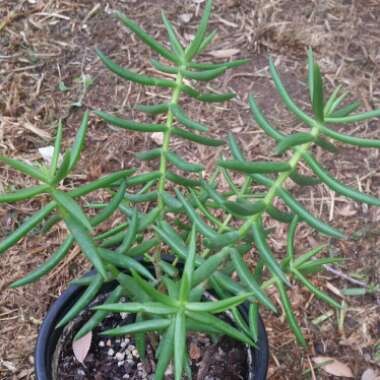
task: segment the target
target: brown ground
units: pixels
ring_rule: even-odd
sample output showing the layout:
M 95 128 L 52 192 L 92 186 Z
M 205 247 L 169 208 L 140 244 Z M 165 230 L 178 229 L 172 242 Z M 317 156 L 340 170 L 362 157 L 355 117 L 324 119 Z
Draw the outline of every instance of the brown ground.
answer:
M 31 160 L 38 159 L 37 148 L 51 144 L 57 117 L 65 118 L 65 143 L 71 142 L 84 108 L 117 112 L 144 120 L 130 108 L 134 103 L 166 96 L 166 92 L 145 91 L 139 86 L 127 84 L 108 73 L 95 57 L 94 48 L 98 46 L 120 63 L 152 73 L 147 58 L 150 52 L 109 15 L 113 9 L 123 10 L 159 39 L 166 38 L 159 16 L 159 8 L 164 7 L 184 38 L 194 32 L 196 4 L 202 1 L 183 0 L 131 1 L 52 0 L 46 1 L 2 0 L 0 10 L 0 153 Z M 215 0 L 211 27 L 218 30 L 218 38 L 204 58 L 210 61 L 212 54 L 251 58 L 251 63 L 227 74 L 215 84 L 215 89 L 231 89 L 237 92 L 237 99 L 227 105 L 201 105 L 191 101 L 186 109 L 198 119 L 211 120 L 212 134 L 223 136 L 229 131 L 236 132 L 250 156 L 260 159 L 266 155 L 274 145 L 257 127 L 250 117 L 247 107 L 247 93 L 254 91 L 258 101 L 275 125 L 289 131 L 300 126 L 285 110 L 274 93 L 267 69 L 268 53 L 273 56 L 291 93 L 299 99 L 307 99 L 304 85 L 306 48 L 312 46 L 327 78 L 327 88 L 341 82 L 363 102 L 363 111 L 380 105 L 380 31 L 378 24 L 380 9 L 377 0 Z M 295 287 L 291 294 L 295 309 L 310 344 L 308 351 L 298 349 L 283 320 L 268 314 L 266 321 L 271 347 L 270 379 L 335 379 L 322 370 L 312 369 L 313 357 L 320 355 L 332 357 L 348 365 L 358 380 L 368 367 L 379 372 L 380 356 L 379 292 L 359 297 L 346 297 L 347 307 L 345 314 L 336 315 L 328 308 L 310 297 L 304 289 Z M 41 262 L 54 250 L 66 231 L 60 229 L 42 237 L 37 234 L 23 241 L 0 259 L 0 379 L 33 379 L 33 349 L 38 327 L 49 305 L 65 288 L 74 275 L 87 270 L 75 249 L 61 266 L 37 284 L 24 289 L 8 290 L 7 284 L 25 274 Z M 354 287 L 353 278 L 369 284 L 379 284 L 380 210 L 361 206 L 331 193 L 326 187 L 322 186 L 298 194 L 306 205 L 327 219 L 335 219 L 334 224 L 350 233 L 358 231 L 358 239 L 347 242 L 333 242 L 331 249 L 346 258 L 343 270 L 349 276 L 348 280 L 328 272 L 314 281 L 327 289 Z M 86 153 L 75 177 L 76 182 L 97 177 L 108 170 L 133 165 L 133 152 L 155 145 L 152 138 L 109 128 L 92 116 Z M 342 148 L 339 160 L 332 161 L 330 155 L 319 156 L 337 177 L 375 195 L 380 196 L 379 152 L 371 149 L 365 154 L 359 149 Z M 0 207 L 0 236 L 4 236 L 16 225 L 40 206 L 39 201 Z M 26 179 L 2 167 L 0 173 L 0 191 L 26 185 Z M 208 163 L 213 157 L 210 150 L 179 142 L 175 145 L 186 155 Z M 362 136 L 380 138 L 379 122 L 348 128 Z M 300 247 L 320 241 L 321 237 L 304 229 L 299 233 Z M 83 97 L 81 110 L 70 106 L 82 98 L 82 75 L 90 76 L 93 83 Z M 277 251 L 281 251 L 284 231 L 280 228 L 272 241 Z M 191 22 L 185 23 L 178 15 L 191 14 Z M 311 322 L 323 314 L 326 320 L 317 324 Z M 68 91 L 59 90 L 59 82 L 64 83 Z

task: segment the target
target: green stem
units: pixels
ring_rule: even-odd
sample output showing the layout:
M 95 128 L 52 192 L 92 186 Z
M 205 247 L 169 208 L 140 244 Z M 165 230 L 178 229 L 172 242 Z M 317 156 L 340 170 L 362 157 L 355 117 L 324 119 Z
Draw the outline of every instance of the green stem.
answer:
M 313 143 L 314 142 L 310 142 L 302 145 L 297 149 L 296 149 L 294 154 L 288 162 L 288 163 L 291 168 L 290 170 L 282 173 L 276 179 L 266 195 L 263 200 L 267 207 L 266 208 L 272 205 L 273 200 L 277 194 L 277 189 L 279 189 L 289 177 L 296 167 L 303 156 L 308 150 Z M 258 219 L 265 210 L 260 213 L 254 215 L 250 218 L 240 227 L 239 232 L 242 237 L 246 235 L 249 231 L 251 227 Z M 315 139 L 319 136 L 321 124 L 317 123 L 316 122 L 310 133 Z
M 162 197 L 162 193 L 165 189 L 166 178 L 167 168 L 167 154 L 169 151 L 170 144 L 170 140 L 172 129 L 174 119 L 173 114 L 169 108 L 167 116 L 166 126 L 167 128 L 165 132 L 164 132 L 162 149 L 161 151 L 160 166 L 159 170 L 161 175 L 158 188 L 159 194 L 159 206 L 162 211 L 164 208 L 164 203 Z M 172 94 L 170 105 L 177 105 L 180 97 L 182 87 L 183 77 L 180 69 L 176 76 L 176 86 Z

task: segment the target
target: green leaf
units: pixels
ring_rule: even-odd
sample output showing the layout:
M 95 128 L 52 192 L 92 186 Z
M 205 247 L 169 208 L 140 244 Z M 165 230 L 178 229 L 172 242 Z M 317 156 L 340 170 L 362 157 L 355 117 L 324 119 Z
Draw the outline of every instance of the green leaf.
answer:
M 118 313 L 146 313 L 151 314 L 164 315 L 173 314 L 177 312 L 177 308 L 170 306 L 157 302 L 146 302 L 142 303 L 132 302 L 127 303 L 119 303 L 105 304 L 92 308 L 95 310 L 101 310 Z
M 181 257 L 183 259 L 185 259 L 188 255 L 188 251 L 186 246 L 183 241 L 176 233 L 165 221 L 161 222 L 160 227 L 154 226 L 153 227 L 154 229 L 161 238 L 166 243 L 173 249 L 175 253 Z
M 139 152 L 134 155 L 140 160 L 145 161 L 156 159 L 160 157 L 161 157 L 161 148 L 156 148 L 148 151 L 140 152 Z
M 194 312 L 207 312 L 213 314 L 217 313 L 221 313 L 227 310 L 239 305 L 244 302 L 250 297 L 255 294 L 252 292 L 228 298 L 223 300 L 206 302 L 190 302 L 186 304 L 186 310 Z
M 313 186 L 321 183 L 321 181 L 319 178 L 308 176 L 302 175 L 296 172 L 298 171 L 294 170 L 290 175 L 289 177 L 298 185 L 301 186 Z
M 249 313 L 248 317 L 249 321 L 249 328 L 251 332 L 254 342 L 258 342 L 258 330 L 259 310 L 259 305 L 256 303 L 251 303 L 249 306 Z
M 224 142 L 225 141 L 212 138 L 204 137 L 185 130 L 179 128 L 173 127 L 172 130 L 172 134 L 185 139 L 188 140 L 204 145 L 209 146 L 219 146 L 224 144 Z
M 188 299 L 191 288 L 192 277 L 194 268 L 194 263 L 196 252 L 196 230 L 194 225 L 190 235 L 190 242 L 188 250 L 188 256 L 187 256 L 184 268 L 180 285 L 179 299 L 181 303 L 185 303 Z
M 169 104 L 167 103 L 161 103 L 163 104 L 151 105 L 142 105 L 144 104 L 135 105 L 135 108 L 140 111 L 145 113 L 158 114 L 165 113 L 167 112 L 169 108 Z
M 249 95 L 248 102 L 249 100 L 249 105 L 254 118 L 259 126 L 263 129 L 266 134 L 271 137 L 278 142 L 282 140 L 284 137 L 284 135 L 272 127 L 261 111 L 256 102 L 253 96 L 254 95 Z
M 294 102 L 290 97 L 282 83 L 279 75 L 271 58 L 270 58 L 269 62 L 269 66 L 270 72 L 277 90 L 287 108 L 308 125 L 312 127 L 315 125 L 315 121 L 301 110 Z M 314 89 L 313 92 L 314 94 Z
M 260 213 L 266 209 L 266 203 L 263 201 L 258 201 L 254 203 L 249 202 L 241 199 L 238 199 L 238 200 L 234 202 L 230 201 L 225 201 L 224 205 L 227 210 L 233 214 L 236 214 L 240 216 L 249 216 Z
M 58 183 L 64 178 L 67 176 L 70 170 L 71 152 L 70 150 L 67 150 L 64 155 L 63 158 L 62 162 L 56 173 L 55 177 L 53 181 L 56 183 Z
M 293 217 L 293 215 L 282 211 L 278 209 L 272 205 L 268 206 L 265 211 L 274 219 L 286 224 L 290 223 Z
M 49 175 L 50 177 L 54 177 L 57 168 L 59 157 L 61 151 L 61 147 L 63 134 L 63 128 L 62 119 L 59 119 L 57 132 L 55 140 L 55 144 L 52 158 L 49 171 Z
M 313 157 L 309 154 L 304 154 L 303 158 L 314 173 L 331 189 L 337 193 L 348 197 L 356 201 L 365 203 L 371 205 L 380 206 L 380 199 L 364 194 L 343 184 L 332 177 L 328 172 L 323 169 Z
M 157 290 L 151 285 L 140 277 L 136 272 L 133 272 L 133 277 L 142 290 L 148 294 L 152 299 L 158 302 L 165 304 L 165 305 L 177 307 L 177 301 L 173 299 L 165 294 Z
M 150 181 L 161 178 L 161 173 L 158 171 L 153 171 L 151 172 L 143 173 L 132 177 L 126 180 L 128 186 L 133 186 L 145 184 Z
M 85 324 L 79 330 L 74 337 L 74 341 L 79 339 L 97 327 L 106 318 L 109 313 L 105 310 L 97 310 Z M 113 290 L 105 300 L 103 305 L 112 304 L 120 300 L 123 294 L 123 288 L 119 285 Z
M 185 210 L 189 217 L 194 223 L 197 227 L 200 233 L 201 233 L 208 238 L 212 240 L 216 240 L 218 238 L 218 234 L 207 225 L 200 217 L 197 213 L 192 206 L 179 191 L 178 189 L 175 189 L 178 198 L 184 206 Z
M 79 205 L 66 193 L 56 189 L 51 190 L 51 194 L 58 205 L 61 208 L 71 215 L 72 218 L 81 223 L 84 228 L 88 231 L 92 231 L 92 227 L 90 221 L 84 213 Z
M 208 81 L 216 78 L 224 74 L 226 70 L 225 66 L 220 68 L 212 69 L 211 70 L 195 71 L 188 71 L 186 70 L 182 72 L 183 76 L 188 79 L 191 79 L 201 81 Z
M 285 288 L 281 282 L 277 280 L 276 285 L 279 292 L 281 302 L 283 306 L 286 318 L 287 318 L 289 325 L 295 336 L 298 342 L 301 346 L 306 348 L 307 344 L 304 337 L 300 327 L 299 326 L 296 318 L 293 312 L 292 307 Z
M 345 258 L 333 257 L 326 257 L 328 258 L 315 259 L 301 265 L 297 268 L 302 274 L 309 275 L 319 272 L 323 271 L 325 269 L 324 265 L 338 264 L 345 260 L 343 259 Z
M 78 315 L 82 310 L 88 306 L 93 299 L 97 296 L 100 289 L 103 284 L 103 279 L 101 274 L 97 274 L 94 281 L 92 282 L 80 297 L 60 321 L 57 325 L 57 328 L 64 326 Z
M 51 271 L 55 267 L 56 267 L 61 260 L 66 256 L 72 246 L 74 242 L 74 238 L 70 235 L 53 254 L 53 255 L 34 271 L 30 273 L 24 277 L 14 282 L 9 287 L 14 288 L 26 285 L 36 281 L 44 275 Z
M 133 203 L 137 203 L 146 202 L 156 201 L 158 197 L 158 193 L 155 191 L 153 192 L 146 193 L 144 194 L 135 194 L 125 193 L 125 198 L 129 201 Z
M 154 376 L 154 380 L 163 380 L 165 375 L 166 370 L 173 355 L 174 347 L 174 338 L 176 322 L 172 322 L 167 329 L 165 333 L 161 338 L 160 345 L 160 349 L 158 357 L 158 360 Z
M 205 126 L 201 124 L 190 119 L 177 104 L 173 104 L 170 106 L 170 110 L 179 122 L 185 126 L 191 129 L 197 130 L 203 132 L 207 132 L 208 128 Z
M 298 281 L 301 283 L 311 292 L 318 298 L 324 302 L 335 308 L 340 309 L 341 305 L 336 301 L 325 293 L 320 290 L 316 287 L 305 277 L 296 269 L 294 268 L 293 267 L 292 272 Z
M 181 58 L 183 56 L 184 52 L 183 48 L 176 35 L 174 28 L 168 19 L 163 11 L 161 11 L 161 15 L 162 19 L 167 31 L 171 47 L 176 52 L 177 56 Z
M 133 270 L 142 275 L 148 279 L 154 281 L 155 279 L 149 270 L 141 263 L 128 256 L 125 256 L 119 253 L 110 251 L 100 247 L 98 251 L 100 256 L 105 262 L 110 263 L 114 265 L 119 268 L 126 269 L 132 271 Z
M 326 140 L 320 137 L 318 137 L 315 142 L 316 144 L 317 145 L 326 150 L 332 153 L 336 153 L 338 152 L 338 148 L 333 144 Z
M 194 90 L 193 91 L 189 91 L 189 87 L 183 88 L 184 89 L 182 90 L 190 96 L 200 101 L 207 102 L 215 102 L 219 103 L 223 102 L 228 101 L 235 97 L 235 93 L 215 94 L 217 93 L 200 93 Z
M 278 194 L 289 208 L 296 214 L 298 215 L 306 222 L 312 227 L 313 227 L 322 233 L 329 236 L 339 239 L 345 239 L 345 235 L 340 231 L 330 226 L 324 222 L 317 218 L 308 211 L 297 201 L 283 188 L 278 188 L 277 191 Z
M 166 206 L 170 208 L 175 210 L 179 210 L 183 208 L 182 205 L 177 199 L 167 192 L 164 191 L 160 193 L 160 194 Z
M 217 32 L 215 29 L 214 31 L 208 34 L 203 40 L 199 49 L 199 54 L 203 52 L 213 41 L 217 34 Z
M 0 242 L 0 254 L 4 253 L 7 250 L 14 245 L 21 239 L 31 230 L 43 220 L 56 206 L 55 202 L 51 202 L 48 204 L 39 211 L 32 216 L 27 219 L 24 223 L 9 235 L 5 239 Z
M 167 319 L 151 319 L 153 320 L 148 320 L 131 324 L 116 328 L 107 330 L 99 334 L 105 336 L 121 336 L 129 334 L 134 334 L 140 332 L 147 332 L 160 331 L 166 329 L 170 325 L 170 321 Z
M 115 117 L 107 113 L 99 111 L 95 111 L 94 113 L 108 123 L 126 129 L 134 131 L 145 132 L 165 132 L 167 128 L 163 125 L 157 124 L 148 124 L 136 122 Z
M 189 63 L 195 55 L 199 52 L 205 37 L 212 6 L 212 0 L 207 0 L 207 2 L 198 28 L 195 36 L 191 43 L 185 52 L 185 58 Z
M 147 33 L 136 23 L 130 19 L 124 14 L 120 12 L 116 12 L 117 16 L 124 25 L 132 31 L 145 43 L 159 54 L 165 58 L 175 63 L 180 63 L 179 59 L 177 58 L 175 54 L 160 44 L 151 36 Z
M 161 72 L 176 75 L 179 71 L 179 67 L 174 67 L 163 64 L 160 62 L 154 59 L 150 59 L 150 62 L 154 68 Z
M 325 119 L 326 124 L 327 123 L 336 124 L 343 124 L 354 123 L 362 121 L 369 119 L 376 118 L 380 117 L 380 108 L 379 110 L 375 110 L 368 112 L 360 113 L 355 115 L 343 117 L 333 117 L 331 116 Z
M 277 145 L 275 153 L 277 154 L 281 154 L 285 152 L 287 150 L 295 146 L 301 145 L 314 141 L 314 137 L 310 134 L 306 133 L 299 132 L 301 133 L 296 133 L 289 136 L 281 140 Z
M 323 123 L 324 119 L 324 107 L 323 88 L 323 84 L 321 75 L 320 71 L 320 67 L 316 64 L 314 64 L 313 71 L 313 99 L 312 101 L 313 111 L 316 118 L 319 122 Z
M 327 117 L 329 116 L 331 112 L 331 108 L 334 104 L 337 98 L 338 94 L 341 89 L 342 86 L 340 85 L 336 87 L 330 96 L 324 107 L 324 113 L 325 117 Z M 335 107 L 334 108 L 335 110 Z
M 78 244 L 84 254 L 95 267 L 99 273 L 100 273 L 104 280 L 107 280 L 107 273 L 105 269 L 104 265 L 100 257 L 95 244 L 92 237 L 88 234 L 85 228 L 82 224 L 78 222 L 76 218 L 73 218 L 71 214 L 66 211 L 65 209 L 61 208 L 60 210 L 66 225 Z
M 18 190 L 17 191 L 10 193 L 0 194 L 0 203 L 11 203 L 24 200 L 33 198 L 33 197 L 41 194 L 47 192 L 48 188 L 49 190 L 49 185 L 39 185 L 34 187 Z
M 68 193 L 72 198 L 74 198 L 85 195 L 101 188 L 105 188 L 109 186 L 115 182 L 120 180 L 131 175 L 135 172 L 135 169 L 127 169 L 125 170 L 117 171 L 109 175 L 100 178 L 90 183 L 83 185 L 78 188 L 73 190 Z
M 30 176 L 34 178 L 43 182 L 48 183 L 49 181 L 48 177 L 35 167 L 24 162 L 3 156 L 0 156 L 0 161 L 2 161 L 9 166 L 18 171 L 22 173 Z
M 263 229 L 261 220 L 259 219 L 254 222 L 252 226 L 253 236 L 258 250 L 261 256 L 271 273 L 278 278 L 283 282 L 288 285 L 290 285 L 289 281 L 280 266 L 276 259 L 274 258 L 270 248 L 266 240 L 265 233 Z
M 183 177 L 176 174 L 170 171 L 167 171 L 166 176 L 167 179 L 172 182 L 176 184 L 181 185 L 187 187 L 195 187 L 200 186 L 200 184 L 199 180 L 196 180 L 188 178 Z
M 137 238 L 138 222 L 138 214 L 136 208 L 134 211 L 133 209 L 133 214 L 129 222 L 129 224 L 127 232 L 120 247 L 116 250 L 120 255 L 124 255 L 128 254 L 128 251 Z
M 225 261 L 229 251 L 228 249 L 224 249 L 218 253 L 211 256 L 203 262 L 193 273 L 191 285 L 193 289 L 195 287 L 204 281 L 207 281 L 212 274 L 216 271 L 221 264 Z
M 322 244 L 311 249 L 311 250 L 299 257 L 294 260 L 293 265 L 299 269 L 301 265 L 302 265 L 307 262 L 313 257 L 321 252 L 328 247 L 327 246 L 326 244 Z
M 241 60 L 236 60 L 228 62 L 215 64 L 213 63 L 200 63 L 192 62 L 188 64 L 188 67 L 199 70 L 210 70 L 222 68 L 228 69 L 237 67 L 250 62 L 250 60 L 248 59 L 239 59 Z
M 253 345 L 253 342 L 244 334 L 235 328 L 231 325 L 212 315 L 208 313 L 186 311 L 186 316 L 196 322 L 199 322 L 204 325 L 209 325 L 212 330 L 216 329 L 220 331 L 220 333 L 231 337 L 246 344 Z
M 96 48 L 96 53 L 100 59 L 108 69 L 117 75 L 124 79 L 137 83 L 144 85 L 151 86 L 155 86 L 165 88 L 175 88 L 176 84 L 173 80 L 161 79 L 152 77 L 145 75 L 137 74 L 131 71 L 116 64 L 100 50 Z
M 76 136 L 74 143 L 71 149 L 70 161 L 69 170 L 70 171 L 74 169 L 78 161 L 79 161 L 81 152 L 83 149 L 88 128 L 89 113 L 90 112 L 86 111 L 83 116 L 81 124 Z
M 294 241 L 297 227 L 299 222 L 299 218 L 297 214 L 293 219 L 289 227 L 287 238 L 287 254 L 289 259 L 292 260 L 293 260 L 294 256 Z
M 109 218 L 116 210 L 124 198 L 126 187 L 126 181 L 122 181 L 118 191 L 109 202 L 97 215 L 90 219 L 90 222 L 92 226 L 96 226 L 98 225 Z
M 225 200 L 223 196 L 218 192 L 208 183 L 204 180 L 201 180 L 201 185 L 206 191 L 209 196 L 217 203 L 219 207 L 223 207 L 225 202 Z
M 136 347 L 138 351 L 140 357 L 143 361 L 145 360 L 146 348 L 146 344 L 145 339 L 146 341 L 145 332 L 135 333 L 135 339 Z M 145 320 L 144 319 L 141 313 L 137 313 L 135 321 L 137 322 L 141 322 Z
M 321 132 L 326 136 L 338 141 L 348 144 L 361 147 L 376 148 L 380 148 L 380 140 L 362 138 L 358 137 L 351 136 L 334 131 L 325 127 L 321 126 Z
M 290 165 L 286 162 L 258 162 L 260 161 L 252 162 L 243 162 L 236 160 L 227 160 L 223 161 L 217 161 L 218 166 L 229 169 L 249 174 L 256 173 L 275 173 L 287 171 L 291 170 Z
M 170 151 L 169 150 L 166 154 L 168 160 L 174 165 L 178 168 L 184 171 L 193 172 L 198 172 L 204 170 L 203 166 L 198 164 L 190 163 L 186 161 L 180 157 L 175 153 Z
M 332 114 L 331 117 L 334 118 L 339 117 L 343 117 L 347 116 L 351 113 L 353 112 L 360 107 L 361 104 L 360 101 L 355 101 L 353 102 L 348 104 Z
M 241 281 L 247 286 L 252 293 L 257 299 L 259 301 L 269 309 L 276 313 L 277 311 L 275 307 L 266 294 L 261 289 L 259 285 L 245 263 L 240 253 L 236 250 L 231 250 L 231 255 L 232 261 Z
M 158 239 L 147 239 L 149 240 L 144 240 L 141 244 L 134 247 L 130 248 L 127 254 L 130 257 L 136 257 L 141 256 L 148 252 L 149 251 L 154 247 L 156 247 L 159 241 Z
M 186 349 L 186 325 L 185 316 L 183 312 L 178 312 L 175 319 L 174 343 L 174 358 L 175 376 L 175 380 L 181 380 L 182 376 L 184 361 Z

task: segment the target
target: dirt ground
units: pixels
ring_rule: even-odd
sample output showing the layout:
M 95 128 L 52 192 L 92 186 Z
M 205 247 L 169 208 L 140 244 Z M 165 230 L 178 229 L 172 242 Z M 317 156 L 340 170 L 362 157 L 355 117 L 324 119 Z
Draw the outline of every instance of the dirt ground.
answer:
M 32 161 L 39 159 L 38 148 L 52 144 L 57 118 L 64 118 L 65 146 L 72 142 L 84 109 L 98 109 L 144 120 L 144 116 L 132 109 L 135 103 L 166 97 L 168 93 L 125 83 L 107 72 L 95 55 L 95 47 L 99 47 L 119 63 L 137 70 L 157 75 L 148 62 L 151 52 L 115 20 L 111 11 L 120 9 L 160 40 L 167 40 L 159 12 L 163 7 L 184 39 L 190 39 L 199 18 L 199 0 L 108 0 L 0 0 L 0 153 Z M 290 92 L 306 108 L 306 48 L 312 46 L 325 76 L 328 89 L 340 83 L 363 103 L 361 111 L 380 107 L 380 5 L 378 0 L 215 0 L 210 28 L 219 31 L 215 43 L 204 55 L 204 62 L 242 57 L 249 58 L 250 63 L 228 73 L 212 85 L 215 90 L 234 90 L 238 96 L 231 103 L 219 105 L 207 105 L 186 101 L 186 112 L 210 124 L 211 135 L 225 137 L 230 130 L 236 134 L 251 158 L 265 159 L 274 146 L 252 120 L 247 105 L 247 95 L 252 91 L 268 117 L 276 127 L 288 132 L 303 128 L 284 108 L 274 90 L 268 71 L 268 55 L 273 57 Z M 319 356 L 330 357 L 348 366 L 356 379 L 368 380 L 380 375 L 380 293 L 372 292 L 359 296 L 334 295 L 347 303 L 346 309 L 338 315 L 316 300 L 303 288 L 295 286 L 290 295 L 309 345 L 307 350 L 298 349 L 283 317 L 265 315 L 271 350 L 269 379 L 339 379 L 316 366 L 314 359 Z M 88 268 L 75 248 L 61 265 L 35 285 L 10 291 L 7 285 L 34 268 L 51 254 L 66 234 L 61 227 L 46 235 L 33 234 L 0 258 L 0 380 L 33 379 L 33 350 L 38 328 L 51 302 L 64 290 L 71 279 Z M 376 286 L 380 279 L 380 209 L 360 205 L 335 195 L 324 186 L 298 191 L 299 199 L 310 209 L 356 238 L 348 241 L 331 241 L 330 250 L 346 259 L 338 273 L 327 272 L 312 281 L 333 294 L 338 289 Z M 156 145 L 151 136 L 133 134 L 109 127 L 92 115 L 86 152 L 72 180 L 78 183 L 95 178 L 111 170 L 136 164 L 133 153 Z M 379 152 L 371 149 L 366 151 L 341 146 L 339 158 L 317 151 L 320 160 L 341 180 L 379 197 L 380 191 Z M 46 201 L 42 198 L 32 202 L 0 206 L 0 238 L 4 236 Z M 177 140 L 175 145 L 185 156 L 212 164 L 216 156 L 214 151 Z M 30 184 L 28 180 L 1 166 L 0 171 L 0 192 Z M 380 121 L 345 128 L 346 132 L 380 139 Z M 299 253 L 306 247 L 327 240 L 305 228 L 299 232 Z M 285 230 L 279 224 L 271 243 L 277 252 L 282 252 Z

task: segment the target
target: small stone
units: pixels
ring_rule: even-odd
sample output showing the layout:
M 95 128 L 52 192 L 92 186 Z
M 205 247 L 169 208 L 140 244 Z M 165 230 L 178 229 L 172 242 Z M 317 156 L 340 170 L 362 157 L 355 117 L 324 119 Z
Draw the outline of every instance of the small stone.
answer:
M 114 355 L 114 351 L 111 347 L 108 351 L 108 356 L 113 356 Z
M 78 369 L 77 372 L 78 375 L 83 376 L 85 375 L 85 373 L 83 369 Z
M 123 379 L 129 379 L 130 377 L 130 375 L 129 374 L 125 374 L 124 376 L 123 374 Z
M 135 348 L 135 346 L 131 345 L 130 344 L 127 348 L 128 353 L 129 352 L 133 352 L 133 351 Z
M 117 352 L 115 356 L 115 359 L 119 361 L 123 361 L 125 357 L 125 353 L 121 352 Z
M 120 315 L 123 320 L 127 318 L 128 317 L 128 313 L 124 312 L 120 313 Z
M 139 353 L 137 349 L 135 349 L 132 351 L 132 355 L 136 358 L 139 358 Z
M 109 338 L 106 343 L 107 348 L 108 347 L 111 347 L 112 346 L 112 342 Z
M 123 349 L 127 346 L 128 342 L 127 344 L 126 340 L 122 340 L 120 344 L 120 347 Z
M 124 360 L 120 361 L 119 360 L 117 364 L 119 368 L 120 367 L 124 365 Z
M 98 346 L 101 347 L 105 347 L 105 342 L 101 340 L 98 342 Z

